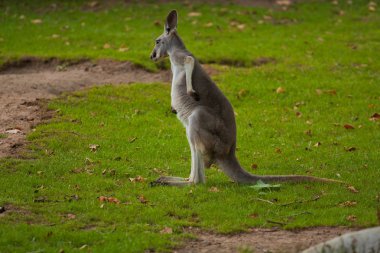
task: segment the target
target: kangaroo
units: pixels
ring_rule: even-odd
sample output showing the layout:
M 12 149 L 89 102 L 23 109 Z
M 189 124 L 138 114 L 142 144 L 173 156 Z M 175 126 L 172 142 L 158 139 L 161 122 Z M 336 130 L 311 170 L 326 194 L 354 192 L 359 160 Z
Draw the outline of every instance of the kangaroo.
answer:
M 177 13 L 174 9 L 168 14 L 164 27 L 164 33 L 155 40 L 155 46 L 150 57 L 154 62 L 169 56 L 173 75 L 171 89 L 171 108 L 186 129 L 186 135 L 191 149 L 191 170 L 189 178 L 171 177 L 160 177 L 152 184 L 172 185 L 177 186 L 202 183 L 206 182 L 205 169 L 215 163 L 233 182 L 254 184 L 259 180 L 270 182 L 276 181 L 285 182 L 317 181 L 322 182 L 340 182 L 336 180 L 299 175 L 271 175 L 263 176 L 251 174 L 242 168 L 235 155 L 236 147 L 236 126 L 233 108 L 228 100 L 221 91 L 206 73 L 196 58 L 186 48 L 177 31 Z

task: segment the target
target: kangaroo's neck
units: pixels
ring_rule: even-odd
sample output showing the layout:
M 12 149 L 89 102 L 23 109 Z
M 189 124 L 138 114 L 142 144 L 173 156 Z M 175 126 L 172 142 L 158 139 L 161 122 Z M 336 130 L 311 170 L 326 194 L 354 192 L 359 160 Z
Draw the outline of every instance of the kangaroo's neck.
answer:
M 170 45 L 168 51 L 167 51 L 172 65 L 183 64 L 183 60 L 182 59 L 178 59 L 179 56 L 190 55 L 192 54 L 186 49 L 185 45 L 182 40 L 177 33 L 174 33 L 172 36 L 170 43 Z

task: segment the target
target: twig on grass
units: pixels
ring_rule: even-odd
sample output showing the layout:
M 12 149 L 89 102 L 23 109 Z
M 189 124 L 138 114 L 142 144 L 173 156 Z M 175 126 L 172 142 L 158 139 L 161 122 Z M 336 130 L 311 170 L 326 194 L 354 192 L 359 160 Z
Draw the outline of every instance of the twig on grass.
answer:
M 256 200 L 264 202 L 271 204 L 276 204 L 274 202 L 267 200 L 259 198 L 254 198 L 254 200 Z
M 287 223 L 277 221 L 269 220 L 265 220 L 269 223 L 271 223 L 283 226 L 287 225 Z
M 299 204 L 306 203 L 314 201 L 316 201 L 321 198 L 319 197 L 321 196 L 317 195 L 315 196 L 311 199 L 307 200 L 300 200 L 289 202 L 288 203 L 280 204 L 280 206 L 286 206 L 294 204 Z

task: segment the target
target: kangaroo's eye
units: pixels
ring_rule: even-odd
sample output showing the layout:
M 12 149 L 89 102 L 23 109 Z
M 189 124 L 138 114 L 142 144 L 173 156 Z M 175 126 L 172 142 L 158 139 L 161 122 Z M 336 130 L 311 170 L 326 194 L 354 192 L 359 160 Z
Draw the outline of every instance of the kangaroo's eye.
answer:
M 156 39 L 156 44 L 159 44 L 160 42 L 159 38 L 157 41 Z

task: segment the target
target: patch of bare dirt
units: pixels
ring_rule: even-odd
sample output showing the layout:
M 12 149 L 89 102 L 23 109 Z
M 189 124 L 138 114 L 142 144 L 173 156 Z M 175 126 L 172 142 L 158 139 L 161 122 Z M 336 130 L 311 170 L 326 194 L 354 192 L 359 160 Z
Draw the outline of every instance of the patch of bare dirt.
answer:
M 77 90 L 96 85 L 113 84 L 147 83 L 160 82 L 169 83 L 171 79 L 171 71 L 167 70 L 163 70 L 157 73 L 149 72 L 128 62 L 123 62 L 108 60 L 88 61 L 90 60 L 72 61 L 64 61 L 56 59 L 41 59 L 29 57 L 3 65 L 0 70 L 0 158 L 5 157 L 21 157 L 23 148 L 26 143 L 26 134 L 32 130 L 36 125 L 50 119 L 54 114 L 54 112 L 47 110 L 47 101 L 58 96 L 63 92 L 68 92 Z M 206 72 L 211 75 L 217 74 L 217 71 L 208 65 L 204 65 Z
M 246 249 L 248 252 L 263 253 L 271 252 L 276 253 L 296 253 L 308 248 L 313 245 L 323 242 L 345 233 L 357 230 L 357 229 L 342 227 L 316 227 L 305 229 L 295 230 L 267 229 L 263 229 L 259 228 L 253 229 L 248 233 L 243 233 L 231 235 L 225 235 L 203 232 L 196 229 L 193 229 L 188 232 L 195 233 L 198 239 L 187 242 L 184 247 L 173 251 L 179 253 L 225 253 L 240 252 Z
M 43 60 L 34 58 L 25 58 L 18 61 L 4 65 L 0 71 L 0 157 L 19 156 L 22 149 L 26 142 L 25 135 L 33 129 L 36 125 L 49 119 L 53 116 L 53 112 L 46 110 L 46 101 L 56 97 L 63 92 L 72 91 L 95 85 L 110 84 L 127 84 L 137 82 L 147 83 L 158 82 L 170 82 L 170 71 L 162 71 L 158 73 L 152 73 L 137 67 L 128 62 L 119 62 L 108 60 L 71 62 L 54 59 Z

